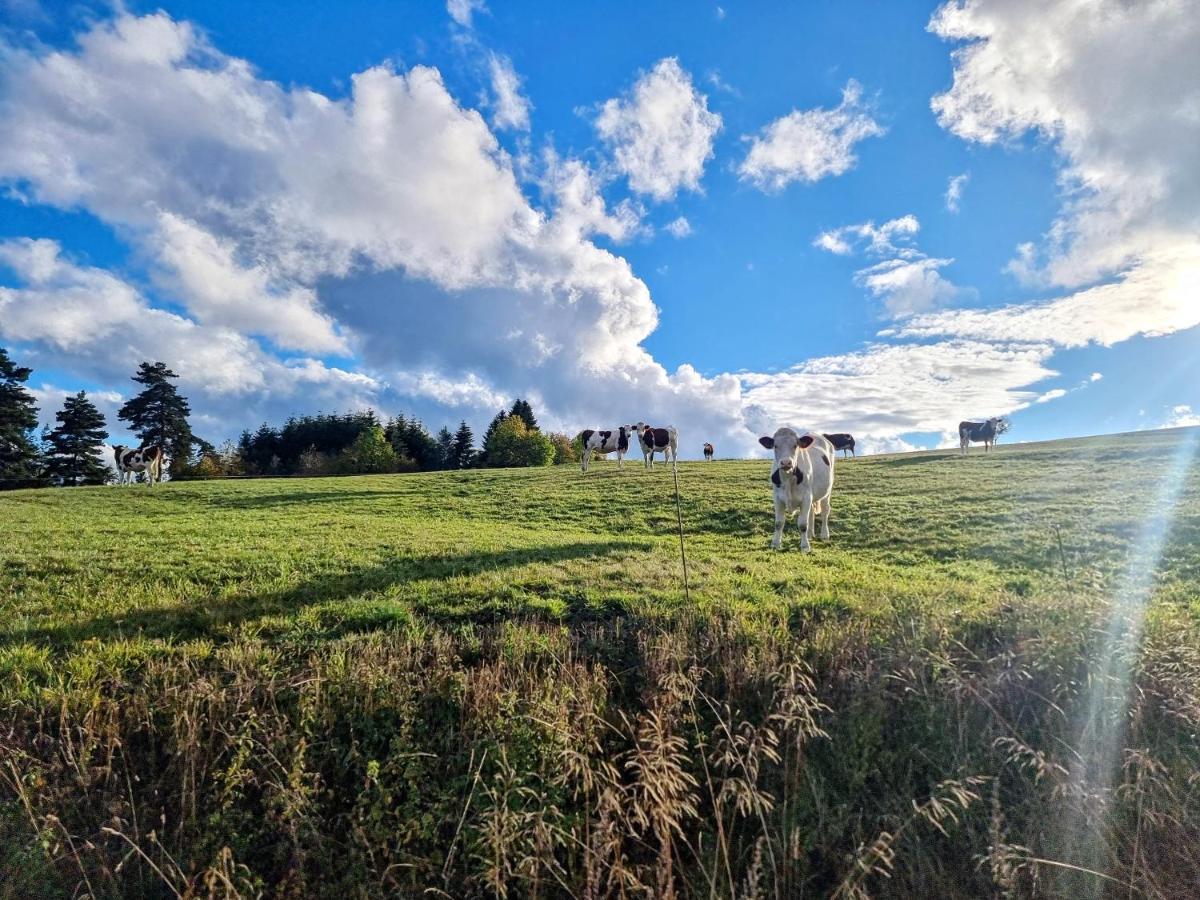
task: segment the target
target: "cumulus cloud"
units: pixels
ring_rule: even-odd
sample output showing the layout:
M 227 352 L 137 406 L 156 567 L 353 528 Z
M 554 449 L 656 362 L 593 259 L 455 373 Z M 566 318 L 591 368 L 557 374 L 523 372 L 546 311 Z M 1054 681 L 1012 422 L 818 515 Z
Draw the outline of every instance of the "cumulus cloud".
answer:
M 765 126 L 757 137 L 744 136 L 743 140 L 750 141 L 750 150 L 738 169 L 741 178 L 766 191 L 778 191 L 795 181 L 814 182 L 826 177 L 841 175 L 850 169 L 856 161 L 854 150 L 858 142 L 869 137 L 882 135 L 885 131 L 862 106 L 862 87 L 852 79 L 843 90 L 842 103 L 831 109 L 795 110 Z
M 969 0 L 941 5 L 928 26 L 933 33 L 955 44 L 953 85 L 931 101 L 940 124 L 967 141 L 988 144 L 1010 140 L 1032 131 L 1054 142 L 1061 155 L 1065 203 L 1039 256 L 1022 261 L 1047 283 L 1073 288 L 1137 264 L 1151 251 L 1182 252 L 1181 244 L 1195 246 L 1200 229 L 1200 166 L 1196 165 L 1195 148 L 1200 145 L 1200 20 L 1193 3 L 1162 0 L 1144 3 L 1104 0 L 1089 4 L 1027 0 Z
M 814 241 L 814 245 L 839 255 L 847 255 L 856 250 L 881 255 L 891 254 L 902 258 L 917 255 L 917 251 L 911 246 L 911 240 L 920 230 L 919 219 L 909 214 L 876 226 L 873 221 L 850 225 L 822 232 Z
M 1168 428 L 1200 426 L 1200 413 L 1195 412 L 1190 405 L 1181 404 L 1173 407 L 1170 416 L 1163 421 L 1161 427 Z
M 960 204 L 963 191 L 969 179 L 969 173 L 964 173 L 950 177 L 947 188 L 944 198 L 946 209 L 953 213 L 958 213 L 960 210 Z
M 1090 376 L 1088 380 L 1092 383 L 1098 382 L 1103 379 L 1103 374 L 1099 372 L 1093 372 Z
M 530 128 L 530 102 L 521 93 L 521 81 L 507 57 L 492 53 L 489 57 L 489 71 L 494 99 L 494 107 L 492 120 L 495 127 L 503 129 L 507 128 L 526 131 Z
M 602 139 L 612 147 L 615 166 L 627 177 L 631 189 L 660 201 L 672 199 L 680 189 L 698 191 L 706 162 L 713 156 L 713 141 L 722 124 L 721 116 L 708 109 L 706 96 L 696 90 L 689 75 L 675 58 L 665 58 L 641 76 L 627 95 L 607 100 L 601 107 L 594 124 Z

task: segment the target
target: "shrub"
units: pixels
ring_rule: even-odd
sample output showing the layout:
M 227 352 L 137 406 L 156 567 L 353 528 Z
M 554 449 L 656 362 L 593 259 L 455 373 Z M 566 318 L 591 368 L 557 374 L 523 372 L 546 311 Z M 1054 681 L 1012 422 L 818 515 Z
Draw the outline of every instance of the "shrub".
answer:
M 539 431 L 530 431 L 521 417 L 513 415 L 507 417 L 498 424 L 491 439 L 491 445 L 488 451 L 488 465 L 494 467 L 523 467 L 551 465 L 555 459 L 555 446 L 550 439 Z

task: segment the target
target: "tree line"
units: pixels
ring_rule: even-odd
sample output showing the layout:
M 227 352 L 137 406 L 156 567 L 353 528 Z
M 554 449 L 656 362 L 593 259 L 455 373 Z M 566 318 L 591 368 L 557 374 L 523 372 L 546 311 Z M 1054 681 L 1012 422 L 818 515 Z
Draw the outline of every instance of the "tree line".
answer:
M 267 423 L 217 447 L 192 432 L 189 403 L 172 382 L 179 377 L 163 362 L 142 362 L 132 380 L 143 387 L 117 413 L 141 445 L 159 444 L 166 448 L 172 478 L 244 475 L 325 475 L 402 472 L 497 467 L 544 466 L 578 460 L 578 438 L 540 430 L 531 404 L 520 398 L 493 418 L 478 449 L 471 429 L 463 419 L 454 433 L 445 426 L 432 435 L 418 418 L 399 414 L 382 422 L 374 411 L 293 416 L 277 427 Z M 35 398 L 25 386 L 33 370 L 16 364 L 5 349 L 0 347 L 0 489 L 54 485 L 102 484 L 114 474 L 100 457 L 109 434 L 104 416 L 83 390 L 67 398 L 55 417 L 57 425 L 37 433 L 38 411 Z

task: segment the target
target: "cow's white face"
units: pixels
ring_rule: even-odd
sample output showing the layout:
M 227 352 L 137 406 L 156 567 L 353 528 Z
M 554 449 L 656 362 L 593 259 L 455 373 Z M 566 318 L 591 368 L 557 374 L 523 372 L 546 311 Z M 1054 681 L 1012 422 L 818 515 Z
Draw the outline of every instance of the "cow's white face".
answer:
M 776 467 L 786 472 L 791 472 L 796 468 L 800 451 L 811 445 L 814 439 L 811 435 L 798 436 L 793 429 L 784 427 L 777 430 L 772 437 L 760 437 L 759 442 L 763 447 L 774 450 Z

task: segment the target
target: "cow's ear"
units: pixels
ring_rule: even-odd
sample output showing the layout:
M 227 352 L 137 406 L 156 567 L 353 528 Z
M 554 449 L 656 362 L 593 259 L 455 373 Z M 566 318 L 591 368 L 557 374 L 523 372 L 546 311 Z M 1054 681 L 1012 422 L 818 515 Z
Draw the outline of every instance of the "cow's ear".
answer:
M 759 438 L 759 442 L 764 448 L 769 449 L 774 449 L 774 441 L 773 437 L 764 436 Z
M 811 435 L 803 435 L 799 440 L 799 446 L 803 449 L 807 449 L 813 442 L 815 438 Z

